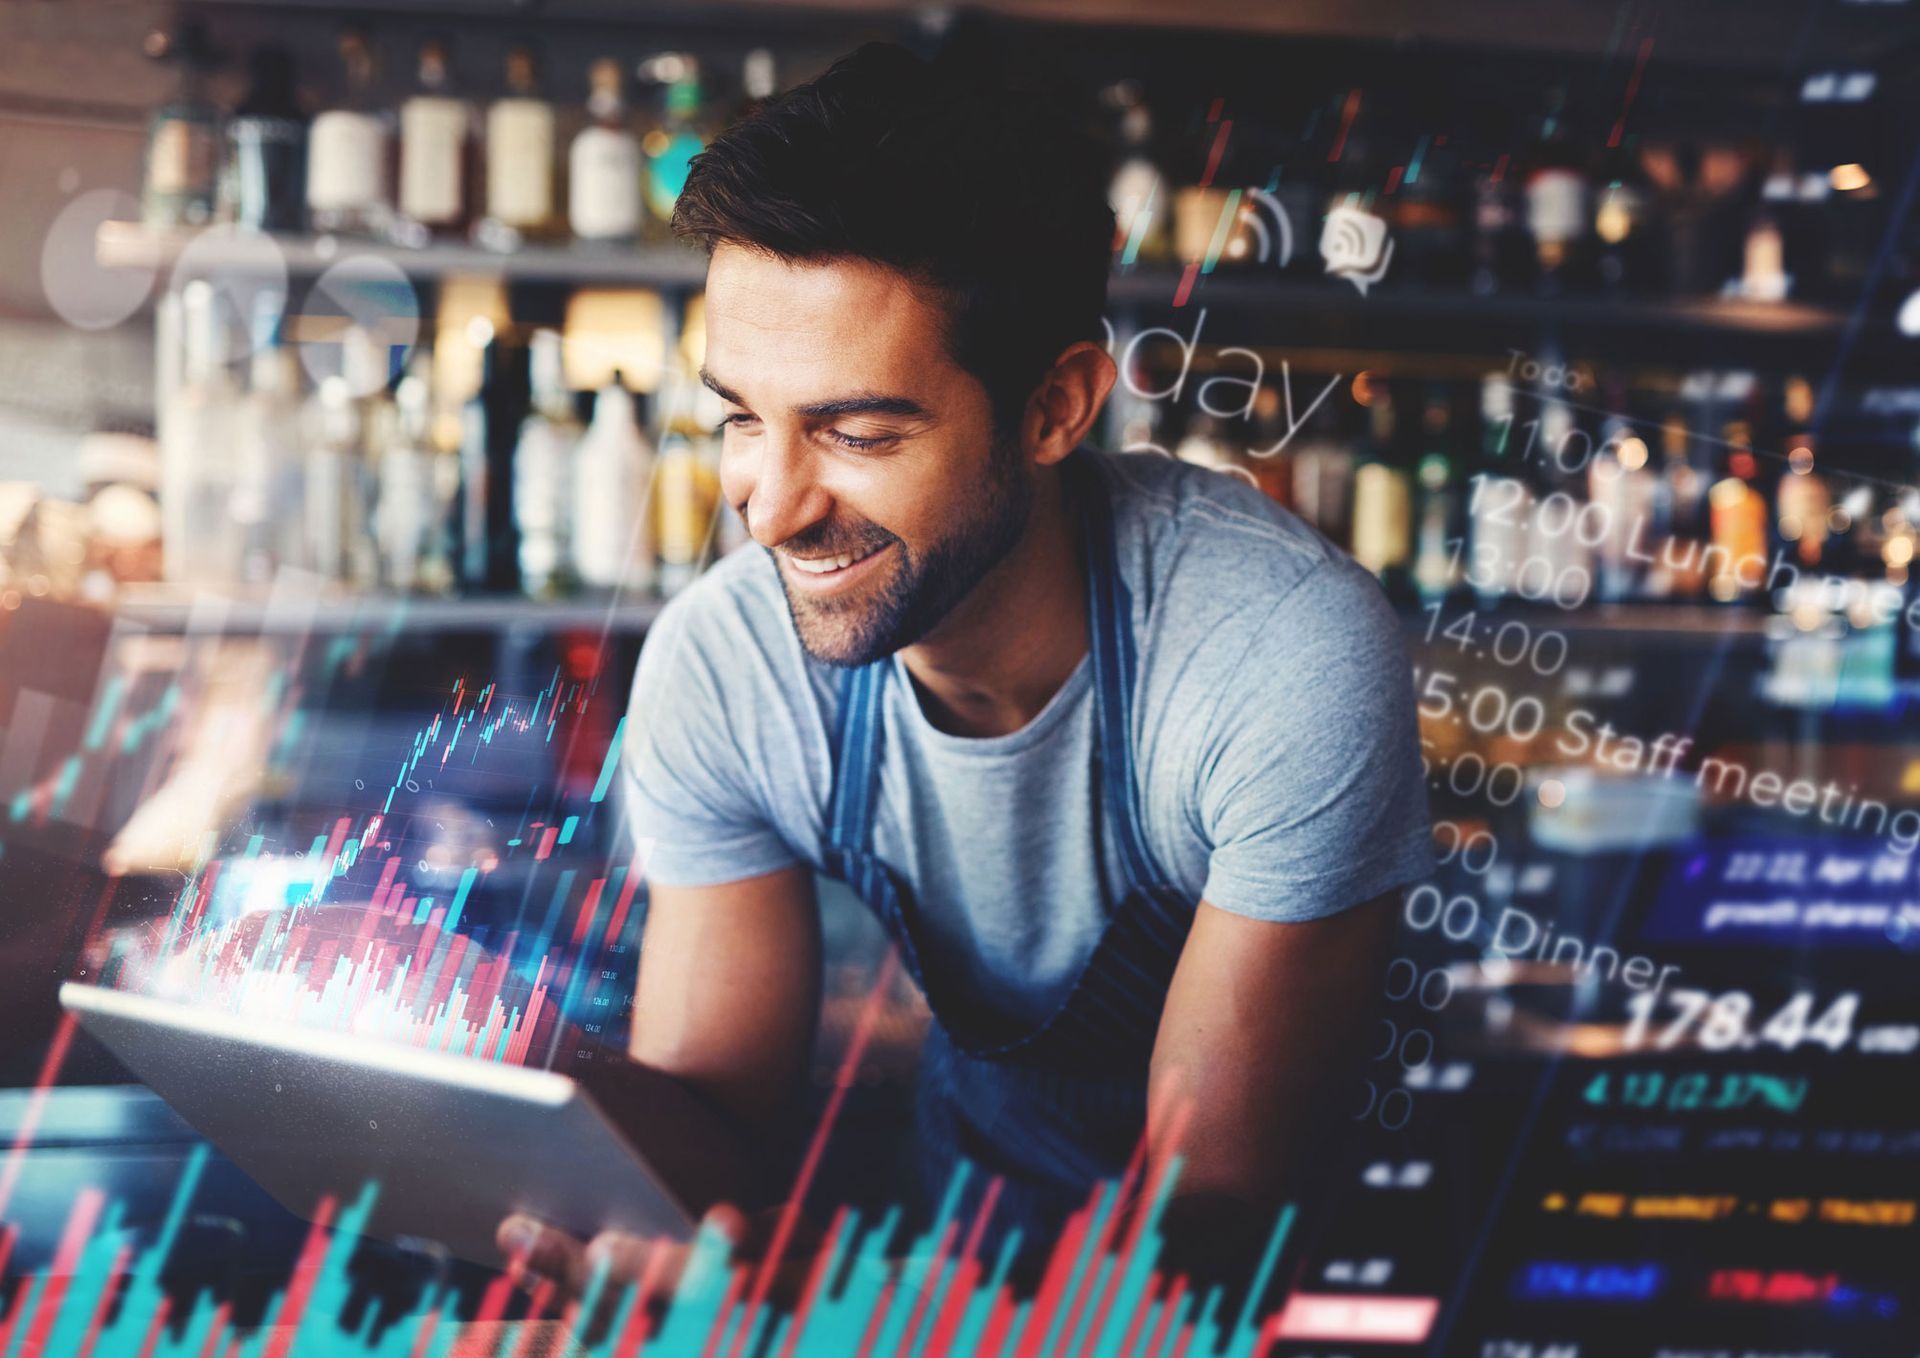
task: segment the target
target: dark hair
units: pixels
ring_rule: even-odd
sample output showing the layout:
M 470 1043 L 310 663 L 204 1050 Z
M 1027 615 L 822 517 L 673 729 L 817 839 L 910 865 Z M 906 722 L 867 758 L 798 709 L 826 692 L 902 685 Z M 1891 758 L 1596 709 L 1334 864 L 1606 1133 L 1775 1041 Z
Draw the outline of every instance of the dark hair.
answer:
M 1107 196 L 1105 155 L 1065 99 L 924 62 L 899 46 L 874 42 L 843 58 L 816 80 L 788 92 L 724 133 L 695 158 L 672 217 L 674 232 L 708 250 L 730 243 L 799 262 L 857 258 L 886 265 L 942 294 L 948 311 L 947 343 L 955 361 L 986 386 L 998 428 L 1011 428 L 1044 371 L 1070 342 L 1101 337 L 1114 218 Z

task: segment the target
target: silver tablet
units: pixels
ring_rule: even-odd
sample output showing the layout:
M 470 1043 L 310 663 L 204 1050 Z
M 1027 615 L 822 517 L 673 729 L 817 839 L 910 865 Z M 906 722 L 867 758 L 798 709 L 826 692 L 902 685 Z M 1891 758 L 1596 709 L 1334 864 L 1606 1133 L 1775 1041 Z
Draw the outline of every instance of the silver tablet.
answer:
M 61 987 L 60 1000 L 82 1026 L 283 1206 L 309 1220 L 324 1195 L 346 1206 L 372 1181 L 379 1187 L 369 1235 L 436 1241 L 459 1258 L 498 1264 L 495 1229 L 509 1211 L 524 1211 L 585 1238 L 610 1227 L 652 1237 L 689 1238 L 695 1224 L 687 1202 L 578 1081 L 558 1074 L 198 1009 L 193 1006 L 70 982 Z M 622 1110 L 626 1127 L 645 1119 L 645 1088 Z

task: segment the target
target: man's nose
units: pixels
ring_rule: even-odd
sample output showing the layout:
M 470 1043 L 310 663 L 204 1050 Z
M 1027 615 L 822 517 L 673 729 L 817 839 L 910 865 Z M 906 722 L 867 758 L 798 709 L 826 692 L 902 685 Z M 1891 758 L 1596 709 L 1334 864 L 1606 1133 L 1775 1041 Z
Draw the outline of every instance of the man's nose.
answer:
M 754 442 L 757 446 L 745 454 L 739 465 L 740 484 L 727 487 L 729 498 L 737 505 L 744 503 L 748 528 L 754 539 L 767 547 L 777 546 L 826 517 L 831 507 L 831 498 L 818 481 L 814 460 L 804 441 L 768 429 Z

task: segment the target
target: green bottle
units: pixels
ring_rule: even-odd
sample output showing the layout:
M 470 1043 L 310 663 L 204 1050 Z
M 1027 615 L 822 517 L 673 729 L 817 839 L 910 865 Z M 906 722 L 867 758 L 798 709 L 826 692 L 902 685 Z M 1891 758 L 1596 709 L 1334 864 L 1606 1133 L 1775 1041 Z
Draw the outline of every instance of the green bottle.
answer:
M 673 53 L 654 58 L 642 66 L 641 74 L 665 85 L 663 121 L 644 136 L 641 147 L 645 158 L 645 196 L 648 238 L 661 243 L 670 238 L 669 226 L 674 206 L 685 185 L 693 158 L 704 149 L 711 136 L 702 116 L 703 103 L 699 64 L 690 55 Z

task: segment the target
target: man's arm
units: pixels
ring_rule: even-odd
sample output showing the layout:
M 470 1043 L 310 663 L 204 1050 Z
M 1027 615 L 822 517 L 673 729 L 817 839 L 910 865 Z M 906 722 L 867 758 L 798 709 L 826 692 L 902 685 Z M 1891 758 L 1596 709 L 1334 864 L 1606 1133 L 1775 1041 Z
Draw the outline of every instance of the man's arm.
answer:
M 698 887 L 652 886 L 642 945 L 629 1053 L 635 1060 L 676 1077 L 733 1118 L 748 1136 L 760 1133 L 793 1090 L 807 1065 L 819 1002 L 821 944 L 810 868 L 795 865 L 726 885 Z
M 642 945 L 629 1052 L 636 1062 L 666 1075 L 697 1097 L 680 1099 L 641 1080 L 639 1118 L 658 1116 L 670 1105 L 673 1138 L 697 1150 L 698 1183 L 677 1185 L 684 1200 L 738 1242 L 750 1232 L 750 1220 L 729 1204 L 753 1199 L 764 1164 L 763 1140 L 806 1067 L 817 1016 L 821 947 L 810 870 L 797 865 L 732 883 L 701 887 L 652 886 Z M 653 1245 L 619 1232 L 604 1232 L 589 1245 L 530 1217 L 514 1214 L 502 1222 L 497 1238 L 504 1253 L 524 1253 L 531 1268 L 577 1291 L 587 1286 L 594 1252 L 605 1254 L 619 1279 L 638 1278 Z M 686 1251 L 674 1249 L 667 1275 L 676 1276 Z
M 1173 978 L 1152 1057 L 1150 1148 L 1156 1164 L 1177 1151 L 1184 1161 L 1166 1219 L 1169 1247 L 1194 1267 L 1229 1264 L 1265 1239 L 1279 1206 L 1313 1176 L 1312 1155 L 1353 1072 L 1364 1027 L 1379 1002 L 1384 959 L 1398 890 L 1346 911 L 1305 922 L 1277 923 L 1250 919 L 1201 903 Z

